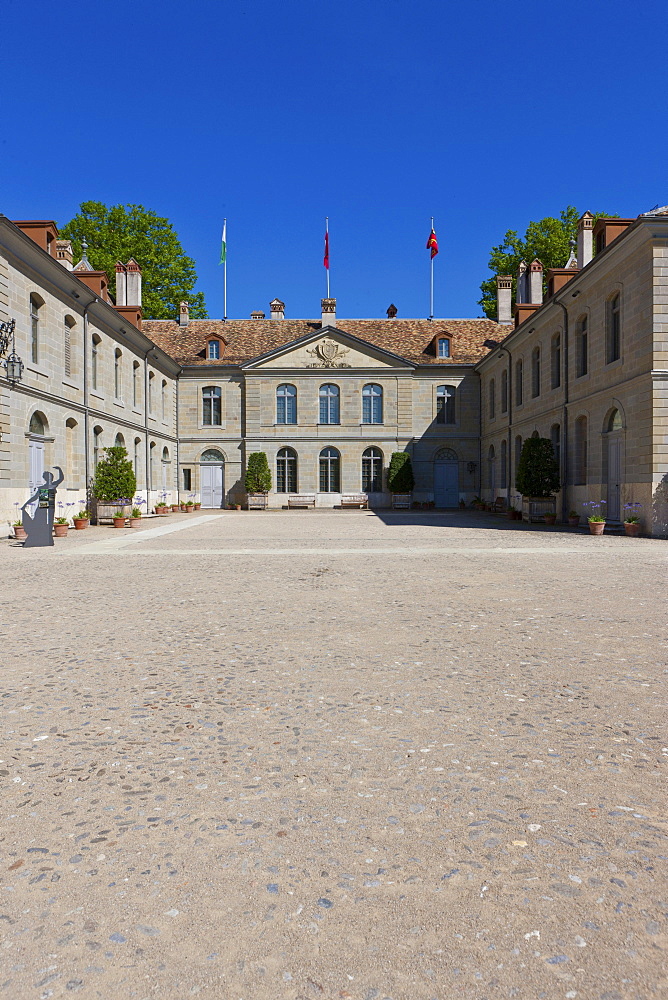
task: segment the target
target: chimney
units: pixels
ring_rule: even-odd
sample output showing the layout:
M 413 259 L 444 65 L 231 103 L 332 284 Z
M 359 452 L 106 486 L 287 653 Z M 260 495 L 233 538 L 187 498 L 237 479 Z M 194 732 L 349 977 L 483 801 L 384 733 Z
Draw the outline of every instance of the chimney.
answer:
M 73 269 L 73 252 L 71 240 L 61 239 L 56 240 L 56 258 L 67 270 L 72 271 Z
M 392 319 L 396 318 L 398 311 L 396 306 L 392 302 L 387 310 L 387 318 Z
M 127 274 L 126 267 L 122 262 L 117 261 L 115 266 L 116 278 L 116 304 L 119 306 L 125 306 L 128 304 L 127 291 Z
M 126 274 L 127 304 L 134 306 L 141 307 L 142 303 L 142 273 L 140 267 L 134 258 L 130 258 L 126 265 Z
M 497 322 L 500 324 L 512 324 L 512 276 L 499 275 L 496 280 L 497 288 Z
M 273 320 L 285 320 L 285 304 L 279 299 L 276 298 L 270 302 L 270 307 L 271 313 L 270 318 Z
M 527 301 L 532 304 L 542 304 L 543 300 L 543 264 L 536 258 L 530 265 L 528 274 L 529 276 L 529 297 Z
M 336 298 L 323 298 L 321 301 L 321 323 L 322 327 L 333 326 L 336 324 Z
M 577 234 L 577 265 L 580 269 L 586 266 L 593 258 L 593 228 L 594 222 L 593 215 L 587 210 L 579 220 Z
M 521 261 L 519 265 L 517 274 L 516 297 L 516 304 L 521 304 L 528 301 L 528 294 L 526 276 L 527 267 L 525 262 Z
M 188 326 L 189 322 L 189 305 L 188 301 L 181 301 L 179 308 L 179 317 L 178 322 L 180 327 L 184 327 Z
M 261 320 L 265 319 L 265 315 L 264 311 L 258 310 L 251 312 L 250 317 L 253 320 Z

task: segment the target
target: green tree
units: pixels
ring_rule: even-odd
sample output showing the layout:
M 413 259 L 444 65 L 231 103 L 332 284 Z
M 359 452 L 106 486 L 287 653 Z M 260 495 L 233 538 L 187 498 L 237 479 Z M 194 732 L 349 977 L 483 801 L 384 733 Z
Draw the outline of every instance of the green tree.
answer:
M 104 454 L 96 468 L 93 486 L 93 494 L 99 500 L 105 503 L 114 503 L 123 499 L 130 501 L 134 496 L 136 489 L 136 479 L 132 464 L 128 457 L 126 449 L 121 446 L 104 448 Z
M 88 201 L 80 204 L 80 212 L 59 230 L 59 236 L 72 240 L 76 260 L 82 256 L 82 240 L 87 240 L 89 260 L 95 269 L 106 271 L 109 277 L 111 294 L 115 296 L 115 265 L 118 260 L 125 262 L 132 256 L 136 259 L 142 270 L 143 314 L 149 319 L 174 319 L 178 317 L 180 300 L 189 301 L 191 318 L 206 318 L 207 314 L 203 293 L 193 291 L 197 278 L 194 261 L 185 254 L 178 237 L 169 220 L 140 205 L 121 205 L 107 206 L 100 202 Z
M 515 300 L 517 271 L 522 260 L 528 265 L 535 259 L 541 260 L 544 269 L 565 267 L 570 254 L 571 244 L 577 237 L 577 224 L 582 213 L 573 206 L 568 206 L 557 218 L 549 217 L 530 222 L 522 239 L 516 231 L 507 231 L 501 244 L 492 247 L 488 264 L 493 276 L 481 282 L 482 297 L 478 302 L 487 317 L 493 320 L 497 319 L 496 275 L 511 275 L 513 279 L 513 301 Z M 601 217 L 612 217 L 607 213 L 594 213 L 595 220 Z
M 245 488 L 247 493 L 267 493 L 271 490 L 272 481 L 271 474 L 267 458 L 266 453 L 262 452 L 255 452 L 248 455 L 247 469 L 245 476 Z
M 387 480 L 388 488 L 391 493 L 411 493 L 414 487 L 414 479 L 410 455 L 405 452 L 394 452 L 391 457 Z
M 560 489 L 559 469 L 554 453 L 552 442 L 546 438 L 537 438 L 531 437 L 524 442 L 519 460 L 516 478 L 516 488 L 523 496 L 539 498 L 551 496 Z

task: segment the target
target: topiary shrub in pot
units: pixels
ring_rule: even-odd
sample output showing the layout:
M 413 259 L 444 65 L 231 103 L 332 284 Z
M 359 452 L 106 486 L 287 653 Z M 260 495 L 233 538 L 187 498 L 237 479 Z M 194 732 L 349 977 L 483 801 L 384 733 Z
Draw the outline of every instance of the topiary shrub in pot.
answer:
M 268 501 L 268 495 L 272 485 L 272 479 L 266 453 L 262 452 L 249 453 L 244 483 L 246 488 L 248 509 L 266 509 Z
M 387 483 L 388 489 L 392 495 L 392 507 L 396 509 L 405 508 L 410 508 L 412 492 L 415 484 L 410 455 L 406 452 L 394 452 L 391 457 L 388 472 Z
M 136 479 L 132 463 L 129 459 L 125 448 L 121 446 L 112 446 L 104 449 L 104 453 L 97 466 L 92 488 L 92 494 L 96 501 L 96 518 L 98 522 L 101 517 L 111 517 L 120 505 L 119 498 L 132 498 L 136 491 Z M 123 512 L 126 517 L 130 515 L 130 501 L 123 505 Z
M 547 438 L 531 437 L 524 442 L 519 460 L 516 481 L 516 488 L 522 495 L 522 510 L 523 520 L 532 521 L 544 521 L 545 514 L 556 514 L 556 499 L 554 494 L 560 489 L 559 470 L 551 441 Z

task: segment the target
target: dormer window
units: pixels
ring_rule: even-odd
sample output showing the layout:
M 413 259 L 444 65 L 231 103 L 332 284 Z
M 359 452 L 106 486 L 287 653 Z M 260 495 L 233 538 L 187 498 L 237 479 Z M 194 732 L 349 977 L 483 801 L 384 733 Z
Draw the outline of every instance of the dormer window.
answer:
M 215 339 L 208 341 L 207 349 L 207 356 L 208 360 L 220 360 L 220 341 Z
M 443 337 L 438 339 L 437 346 L 437 354 L 439 358 L 450 358 L 450 339 Z

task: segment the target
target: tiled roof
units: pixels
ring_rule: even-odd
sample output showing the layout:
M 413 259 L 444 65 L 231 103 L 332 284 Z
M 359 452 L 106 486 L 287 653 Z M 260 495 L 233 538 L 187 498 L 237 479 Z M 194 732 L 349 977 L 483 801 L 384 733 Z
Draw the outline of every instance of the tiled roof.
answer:
M 509 331 L 492 320 L 468 319 L 401 320 L 337 319 L 334 325 L 340 330 L 416 364 L 445 365 L 474 364 L 489 352 L 483 345 L 486 339 L 502 340 Z M 241 365 L 319 330 L 321 326 L 320 320 L 191 320 L 187 327 L 180 327 L 176 321 L 143 320 L 142 332 L 148 336 L 166 353 L 183 366 L 211 365 L 206 356 L 206 341 L 213 336 L 221 340 L 225 346 L 219 363 Z M 438 358 L 434 349 L 434 338 L 450 337 L 450 358 Z

